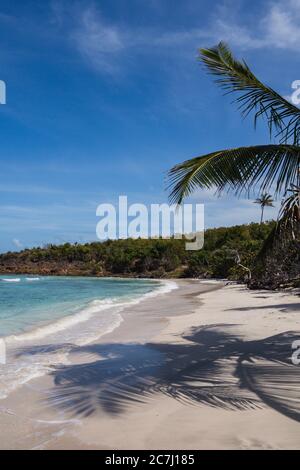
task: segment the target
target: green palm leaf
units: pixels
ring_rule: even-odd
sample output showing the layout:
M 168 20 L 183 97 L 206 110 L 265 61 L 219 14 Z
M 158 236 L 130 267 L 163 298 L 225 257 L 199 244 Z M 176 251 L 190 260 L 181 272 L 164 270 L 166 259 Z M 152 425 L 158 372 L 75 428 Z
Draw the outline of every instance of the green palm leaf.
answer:
M 263 207 L 274 207 L 273 204 L 274 201 L 273 200 L 271 195 L 266 193 L 263 193 L 260 197 L 255 200 L 254 203 L 261 205 Z
M 287 190 L 290 194 L 283 202 L 279 213 L 278 230 L 285 231 L 285 233 L 289 227 L 293 239 L 296 239 L 295 231 L 300 229 L 300 186 L 291 185 L 291 189 Z
M 287 143 L 290 138 L 294 144 L 298 143 L 300 136 L 300 109 L 288 101 L 271 88 L 262 83 L 252 72 L 244 60 L 241 62 L 235 59 L 227 45 L 222 42 L 218 45 L 209 49 L 200 49 L 200 53 L 199 58 L 208 69 L 210 73 L 217 77 L 216 82 L 229 93 L 236 92 L 240 95 L 236 100 L 243 115 L 246 116 L 253 111 L 255 112 L 255 125 L 258 118 L 263 116 L 267 118 L 270 134 L 275 126 L 278 134 L 283 142 Z
M 191 194 L 197 188 L 203 189 L 214 187 L 219 191 L 226 189 L 238 193 L 245 191 L 254 190 L 258 187 L 260 191 L 265 191 L 275 184 L 275 194 L 287 189 L 297 176 L 300 162 L 300 147 L 293 145 L 260 145 L 262 146 L 243 147 L 226 150 L 222 150 L 188 160 L 172 168 L 169 172 L 169 179 L 171 191 L 170 196 L 171 201 L 180 204 L 184 198 Z

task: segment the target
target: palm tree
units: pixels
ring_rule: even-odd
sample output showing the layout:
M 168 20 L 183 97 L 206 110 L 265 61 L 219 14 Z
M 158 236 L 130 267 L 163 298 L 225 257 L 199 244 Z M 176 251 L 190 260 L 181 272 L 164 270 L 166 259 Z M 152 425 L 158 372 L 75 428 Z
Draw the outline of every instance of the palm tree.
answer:
M 260 222 L 262 225 L 263 220 L 264 210 L 265 207 L 274 207 L 273 202 L 274 202 L 271 195 L 266 193 L 263 193 L 260 197 L 255 200 L 254 203 L 259 204 L 261 207 L 261 218 Z
M 223 149 L 193 158 L 175 166 L 169 172 L 170 201 L 180 203 L 197 188 L 203 189 L 216 188 L 217 192 L 224 190 L 232 191 L 236 194 L 246 193 L 249 198 L 251 191 L 267 192 L 271 187 L 275 187 L 275 195 L 292 190 L 296 196 L 290 199 L 292 207 L 288 206 L 288 210 L 281 211 L 285 221 L 295 220 L 300 224 L 300 109 L 288 101 L 271 88 L 262 83 L 253 73 L 245 62 L 238 61 L 232 54 L 227 45 L 222 42 L 217 46 L 210 49 L 201 49 L 199 59 L 212 75 L 216 77 L 216 82 L 228 93 L 237 93 L 236 101 L 243 116 L 247 116 L 254 111 L 254 124 L 262 117 L 266 118 L 269 130 L 269 134 L 277 139 L 278 143 L 228 149 Z M 286 223 L 277 225 L 287 227 Z

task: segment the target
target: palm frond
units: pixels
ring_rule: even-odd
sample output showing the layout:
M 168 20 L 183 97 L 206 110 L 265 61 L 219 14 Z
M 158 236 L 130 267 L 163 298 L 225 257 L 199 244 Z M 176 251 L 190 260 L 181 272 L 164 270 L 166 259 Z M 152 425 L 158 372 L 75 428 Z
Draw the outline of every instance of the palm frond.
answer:
M 265 259 L 270 253 L 276 245 L 281 247 L 283 249 L 289 244 L 291 240 L 295 240 L 300 234 L 300 187 L 292 184 L 291 188 L 286 192 L 291 193 L 287 198 L 283 200 L 278 216 L 277 222 L 276 224 L 265 241 L 258 255 L 257 259 Z
M 268 207 L 274 207 L 273 204 L 274 201 L 273 200 L 271 195 L 266 193 L 263 193 L 260 197 L 255 200 L 254 203 L 261 205 L 263 207 L 267 206 Z
M 247 116 L 254 110 L 254 124 L 261 117 L 266 117 L 270 133 L 276 128 L 276 135 L 279 136 L 282 143 L 287 143 L 291 138 L 294 145 L 300 140 L 300 109 L 288 101 L 270 87 L 261 82 L 250 69 L 245 61 L 239 61 L 235 58 L 226 44 L 222 42 L 216 46 L 208 49 L 200 49 L 199 54 L 199 58 L 208 69 L 210 73 L 217 77 L 216 82 L 229 93 L 235 92 L 239 95 L 236 101 L 243 116 Z
M 252 189 L 266 190 L 275 184 L 275 193 L 286 190 L 297 177 L 300 160 L 300 147 L 292 145 L 263 145 L 259 146 L 243 147 L 226 150 L 222 150 L 188 160 L 172 168 L 169 172 L 170 201 L 180 203 L 197 188 L 204 189 L 214 187 L 219 191 L 226 189 L 238 193 L 246 192 Z
M 291 193 L 283 202 L 279 213 L 278 230 L 281 231 L 285 231 L 289 230 L 291 235 L 294 240 L 296 236 L 295 233 L 300 233 L 300 187 L 293 184 L 291 188 L 287 191 Z

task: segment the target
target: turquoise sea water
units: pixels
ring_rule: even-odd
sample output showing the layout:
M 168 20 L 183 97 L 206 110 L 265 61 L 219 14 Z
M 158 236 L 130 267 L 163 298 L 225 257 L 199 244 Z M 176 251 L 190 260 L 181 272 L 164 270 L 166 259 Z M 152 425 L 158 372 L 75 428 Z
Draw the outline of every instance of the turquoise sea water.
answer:
M 23 276 L 15 275 L 11 276 L 0 275 L 0 337 L 19 334 L 39 326 L 57 321 L 63 317 L 96 307 L 98 305 L 99 309 L 108 302 L 122 301 L 137 298 L 150 292 L 159 286 L 158 282 L 143 280 L 137 280 L 83 277 L 63 277 L 59 276 L 43 277 Z
M 108 278 L 40 276 L 36 277 L 23 275 L 0 275 L 0 399 L 6 397 L 10 392 L 34 378 L 39 377 L 52 370 L 56 365 L 68 363 L 70 350 L 75 347 L 79 347 L 97 340 L 119 326 L 126 315 L 124 308 L 131 306 L 150 296 L 155 296 L 173 289 L 175 284 L 169 280 L 164 282 L 144 280 Z M 130 307 L 127 312 L 131 312 Z

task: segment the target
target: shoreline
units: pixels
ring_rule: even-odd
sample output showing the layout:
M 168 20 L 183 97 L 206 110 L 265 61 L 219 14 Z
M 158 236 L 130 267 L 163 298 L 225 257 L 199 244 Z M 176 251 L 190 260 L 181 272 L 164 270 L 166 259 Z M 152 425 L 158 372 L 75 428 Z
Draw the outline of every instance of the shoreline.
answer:
M 87 346 L 72 348 L 69 354 L 69 364 L 53 368 L 48 375 L 33 380 L 0 402 L 0 429 L 6 429 L 0 448 L 65 449 L 69 448 L 96 449 L 135 449 L 265 448 L 299 448 L 300 436 L 300 416 L 298 410 L 298 398 L 293 385 L 300 372 L 300 366 L 292 366 L 290 361 L 292 336 L 300 338 L 300 317 L 299 298 L 288 293 L 264 291 L 247 291 L 244 286 L 205 283 L 205 281 L 177 280 L 179 288 L 170 293 L 145 300 L 127 310 L 125 319 L 119 327 Z M 279 364 L 286 380 L 285 386 L 290 389 L 284 401 L 277 377 Z M 274 374 L 268 373 L 271 390 L 262 383 L 260 374 L 264 367 L 275 368 Z M 294 374 L 287 374 L 292 367 Z M 26 403 L 25 411 L 21 403 Z
M 3 372 L 6 376 L 4 389 L 1 385 L 1 373 L 0 377 L 0 400 L 7 398 L 9 394 L 34 378 L 43 376 L 49 372 L 49 366 L 67 364 L 71 341 L 73 346 L 83 346 L 94 342 L 118 328 L 124 320 L 123 311 L 134 306 L 148 299 L 168 293 L 177 288 L 176 284 L 169 280 L 153 280 L 153 286 L 150 291 L 139 295 L 124 297 L 87 301 L 78 310 L 60 317 L 35 324 L 26 330 L 0 338 L 5 342 L 9 368 L 4 367 Z M 19 355 L 19 350 L 35 350 L 36 361 L 20 361 L 13 359 Z M 56 348 L 64 337 L 69 338 L 70 345 Z M 44 354 L 39 354 L 39 349 L 45 349 L 43 344 L 47 344 L 46 349 L 50 351 L 49 358 Z M 98 319 L 105 318 L 105 323 L 99 325 Z M 82 336 L 82 331 L 87 332 Z
M 20 332 L 7 335 L 0 338 L 9 343 L 11 341 L 28 341 L 42 338 L 52 333 L 46 333 L 42 336 L 37 336 L 37 332 L 41 330 L 46 330 L 60 324 L 67 323 L 73 324 L 87 321 L 91 318 L 83 318 L 76 322 L 75 318 L 82 316 L 95 300 L 90 300 L 81 305 L 78 311 L 69 312 L 60 317 L 59 317 L 54 320 L 46 320 L 35 325 L 26 330 Z M 118 298 L 116 302 L 107 303 L 107 301 L 111 301 L 111 298 L 96 299 L 96 302 L 99 302 L 99 310 L 91 313 L 91 316 L 100 312 L 98 311 L 113 309 L 117 306 L 120 307 L 120 312 L 129 305 L 128 304 L 141 302 L 146 298 L 167 293 L 176 288 L 177 287 L 172 287 L 165 292 L 163 291 L 172 281 L 168 279 L 164 280 L 154 279 L 153 281 L 161 284 L 149 292 L 133 298 L 129 297 L 125 301 L 122 297 Z M 69 325 L 65 326 L 61 326 L 57 331 L 67 329 Z M 144 278 L 144 280 L 152 281 L 152 279 Z M 105 279 L 114 279 L 116 278 L 105 277 Z M 122 280 L 125 278 L 118 278 L 118 280 Z M 38 279 L 44 276 L 40 275 Z M 3 279 L 3 281 L 7 281 L 7 279 Z M 53 330 L 54 334 L 56 330 Z

